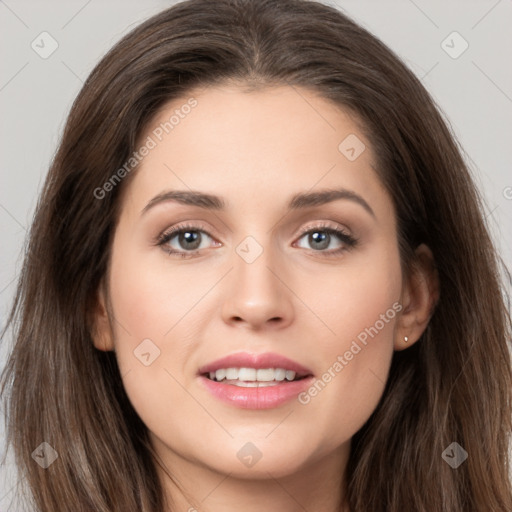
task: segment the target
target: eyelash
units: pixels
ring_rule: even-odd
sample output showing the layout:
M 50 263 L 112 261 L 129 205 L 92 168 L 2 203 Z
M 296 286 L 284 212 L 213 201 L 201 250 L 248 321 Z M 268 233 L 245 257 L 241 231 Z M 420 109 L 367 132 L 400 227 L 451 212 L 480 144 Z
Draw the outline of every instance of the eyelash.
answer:
M 298 239 L 302 238 L 307 234 L 318 232 L 323 232 L 337 237 L 346 246 L 330 251 L 317 251 L 311 250 L 316 253 L 323 253 L 323 256 L 328 257 L 336 256 L 343 252 L 353 248 L 357 245 L 358 240 L 341 229 L 330 227 L 324 224 L 320 224 L 311 228 L 305 228 L 300 231 Z M 155 241 L 155 245 L 160 246 L 170 255 L 174 255 L 183 258 L 187 258 L 194 257 L 201 250 L 189 251 L 176 251 L 168 247 L 164 247 L 169 241 L 177 235 L 186 232 L 200 232 L 205 234 L 212 238 L 201 226 L 189 224 L 174 227 L 158 235 Z

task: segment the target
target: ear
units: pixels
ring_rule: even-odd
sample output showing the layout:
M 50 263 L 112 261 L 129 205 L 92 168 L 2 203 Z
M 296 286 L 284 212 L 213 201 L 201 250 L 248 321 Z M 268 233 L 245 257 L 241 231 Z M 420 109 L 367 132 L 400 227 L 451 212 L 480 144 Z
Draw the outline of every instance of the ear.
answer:
M 394 347 L 396 351 L 408 348 L 420 338 L 427 326 L 433 313 L 439 297 L 439 280 L 432 252 L 425 244 L 421 244 L 415 251 L 416 256 L 410 275 L 404 283 L 402 291 L 402 311 L 397 323 L 396 336 Z
M 102 282 L 98 288 L 97 299 L 93 307 L 92 316 L 92 326 L 91 333 L 94 345 L 98 350 L 107 351 L 114 351 L 114 339 L 107 307 L 106 306 L 106 293 Z

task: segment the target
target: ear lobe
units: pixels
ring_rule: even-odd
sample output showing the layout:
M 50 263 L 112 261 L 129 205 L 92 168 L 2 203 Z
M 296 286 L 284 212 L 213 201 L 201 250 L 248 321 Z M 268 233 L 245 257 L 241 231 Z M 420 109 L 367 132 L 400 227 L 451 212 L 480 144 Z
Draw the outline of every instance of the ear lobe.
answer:
M 98 288 L 97 299 L 93 307 L 92 318 L 92 325 L 91 334 L 95 348 L 102 351 L 114 351 L 113 335 L 107 308 L 106 303 L 103 281 Z
M 398 337 L 395 341 L 395 350 L 402 350 L 409 347 L 419 339 L 426 328 L 433 313 L 440 294 L 438 273 L 435 267 L 435 262 L 431 251 L 425 244 L 421 244 L 415 251 L 416 257 L 411 274 L 404 284 L 402 295 L 402 301 L 403 309 L 399 319 L 396 332 Z

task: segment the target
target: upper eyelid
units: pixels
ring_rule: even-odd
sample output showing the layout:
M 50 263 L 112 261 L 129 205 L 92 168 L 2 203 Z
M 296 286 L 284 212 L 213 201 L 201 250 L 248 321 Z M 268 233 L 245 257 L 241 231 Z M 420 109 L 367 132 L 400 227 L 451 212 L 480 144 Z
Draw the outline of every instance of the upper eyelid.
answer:
M 211 237 L 212 235 L 208 232 L 212 230 L 206 226 L 202 226 L 199 224 L 195 225 L 192 223 L 186 223 L 182 225 L 173 226 L 165 229 L 156 238 L 162 238 L 168 235 L 173 235 L 181 231 L 184 231 L 188 229 L 192 231 L 196 231 L 204 233 Z
M 316 224 L 310 225 L 306 225 L 305 227 L 300 229 L 298 235 L 301 236 L 306 233 L 312 230 L 323 230 L 321 229 L 330 230 L 341 231 L 345 232 L 348 231 L 350 235 L 350 230 L 346 227 L 338 223 L 332 223 L 325 221 L 320 221 Z

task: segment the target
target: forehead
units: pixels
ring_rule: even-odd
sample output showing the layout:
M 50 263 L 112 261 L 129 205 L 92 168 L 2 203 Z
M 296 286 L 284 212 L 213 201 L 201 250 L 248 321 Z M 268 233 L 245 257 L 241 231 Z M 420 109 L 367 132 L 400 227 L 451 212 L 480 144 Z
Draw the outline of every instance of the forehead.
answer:
M 373 201 L 387 199 L 381 197 L 385 192 L 375 171 L 375 160 L 370 145 L 354 115 L 309 90 L 288 86 L 275 87 L 246 92 L 239 88 L 226 86 L 197 89 L 166 104 L 151 121 L 139 139 L 138 147 L 149 146 L 129 186 L 130 202 L 141 208 L 156 194 L 168 189 L 199 190 L 224 197 L 227 208 L 241 207 L 264 208 L 275 202 L 287 201 L 295 193 L 317 188 L 340 187 L 366 193 Z

